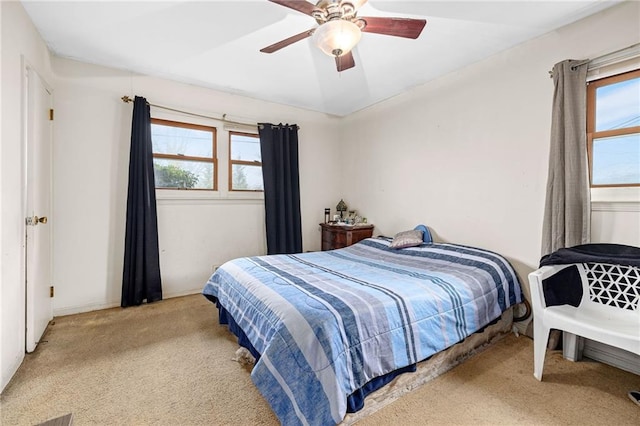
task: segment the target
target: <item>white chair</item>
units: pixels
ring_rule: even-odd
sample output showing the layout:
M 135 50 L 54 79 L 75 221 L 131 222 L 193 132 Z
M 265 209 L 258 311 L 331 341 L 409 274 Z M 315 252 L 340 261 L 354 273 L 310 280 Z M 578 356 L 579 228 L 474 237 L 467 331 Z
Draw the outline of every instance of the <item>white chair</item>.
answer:
M 544 266 L 529 274 L 534 324 L 534 377 L 541 381 L 550 329 L 556 329 L 622 349 L 640 355 L 640 267 L 594 263 Z M 577 266 L 582 284 L 582 297 L 577 307 L 569 305 L 547 306 L 544 292 L 543 281 L 569 266 Z

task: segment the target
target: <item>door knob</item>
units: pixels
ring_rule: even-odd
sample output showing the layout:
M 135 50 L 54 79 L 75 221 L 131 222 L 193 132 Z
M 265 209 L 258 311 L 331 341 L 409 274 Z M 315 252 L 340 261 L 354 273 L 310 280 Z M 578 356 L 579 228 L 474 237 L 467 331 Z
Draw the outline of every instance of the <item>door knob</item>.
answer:
M 48 217 L 42 217 L 34 216 L 34 222 L 38 222 L 44 224 L 46 224 L 48 219 L 46 218 Z

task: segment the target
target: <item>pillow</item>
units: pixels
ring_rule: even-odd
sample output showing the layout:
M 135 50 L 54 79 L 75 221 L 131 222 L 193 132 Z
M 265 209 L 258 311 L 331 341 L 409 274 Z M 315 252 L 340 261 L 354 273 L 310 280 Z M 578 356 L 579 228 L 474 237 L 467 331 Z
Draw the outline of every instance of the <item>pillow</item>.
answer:
M 425 225 L 419 224 L 421 225 L 416 226 L 415 230 L 420 230 L 424 233 L 423 234 L 422 238 L 424 243 L 431 243 L 433 242 L 431 234 L 427 227 Z
M 410 230 L 397 233 L 394 237 L 390 245 L 391 248 L 398 249 L 410 247 L 418 246 L 423 243 L 423 230 Z

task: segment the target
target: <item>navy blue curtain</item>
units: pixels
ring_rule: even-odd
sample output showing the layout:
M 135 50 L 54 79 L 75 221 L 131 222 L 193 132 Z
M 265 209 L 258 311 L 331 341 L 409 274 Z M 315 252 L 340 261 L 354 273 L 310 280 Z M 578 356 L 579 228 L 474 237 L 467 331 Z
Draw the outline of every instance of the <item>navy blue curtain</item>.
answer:
M 161 278 L 160 274 L 155 189 L 152 150 L 150 108 L 145 98 L 136 96 L 134 103 L 131 137 L 125 242 L 125 247 L 121 307 L 140 305 L 145 299 L 148 303 L 162 300 Z
M 260 140 L 264 189 L 267 248 L 268 254 L 285 254 L 302 252 L 302 239 L 300 205 L 298 150 L 298 125 L 275 125 L 268 123 L 260 123 L 258 127 Z

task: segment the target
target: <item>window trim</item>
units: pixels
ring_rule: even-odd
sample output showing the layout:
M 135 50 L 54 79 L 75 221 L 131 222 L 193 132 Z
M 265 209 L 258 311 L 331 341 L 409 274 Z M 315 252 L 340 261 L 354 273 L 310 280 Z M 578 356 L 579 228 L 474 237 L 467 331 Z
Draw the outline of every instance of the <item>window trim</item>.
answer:
M 213 163 L 213 188 L 181 188 L 155 187 L 156 190 L 203 191 L 218 191 L 218 177 L 217 140 L 217 128 L 213 126 L 209 126 L 163 119 L 155 118 L 151 118 L 151 124 L 157 124 L 166 126 L 190 129 L 211 132 L 212 136 L 212 157 L 187 156 L 183 155 L 163 154 L 153 152 L 153 158 L 165 159 L 169 160 L 192 161 L 208 163 Z
M 263 193 L 265 190 L 237 189 L 233 189 L 233 165 L 260 166 L 262 169 L 262 162 L 254 161 L 234 160 L 232 157 L 232 136 L 234 135 L 250 137 L 256 138 L 259 142 L 259 135 L 255 133 L 242 132 L 236 131 L 228 131 L 228 143 L 229 151 L 228 159 L 229 157 L 228 178 L 228 188 L 229 192 L 246 193 Z
M 602 87 L 637 78 L 640 78 L 640 69 L 638 69 L 590 81 L 587 85 L 587 149 L 589 168 L 589 180 L 591 188 L 612 188 L 635 187 L 640 187 L 640 183 L 624 184 L 593 184 L 593 141 L 596 139 L 640 133 L 640 126 L 636 126 L 619 129 L 599 131 L 595 131 L 596 113 L 596 89 Z

